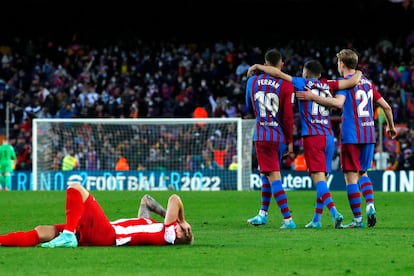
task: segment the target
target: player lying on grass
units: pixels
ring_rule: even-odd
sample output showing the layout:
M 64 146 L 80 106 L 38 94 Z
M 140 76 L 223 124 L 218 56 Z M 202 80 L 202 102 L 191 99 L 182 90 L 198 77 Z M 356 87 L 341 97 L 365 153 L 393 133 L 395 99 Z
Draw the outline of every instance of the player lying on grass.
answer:
M 173 194 L 169 198 L 166 210 L 149 195 L 144 195 L 141 199 L 137 218 L 119 219 L 115 221 L 109 221 L 101 207 L 92 194 L 87 191 L 81 184 L 72 182 L 66 191 L 66 224 L 61 224 L 37 226 L 33 230 L 21 232 L 12 232 L 0 236 L 0 246 L 7 246 L 26 247 L 39 245 L 45 248 L 70 248 L 80 246 L 85 246 L 160 245 L 185 244 L 192 244 L 193 236 L 190 224 L 185 220 L 183 203 L 177 194 Z M 150 217 L 151 210 L 164 218 L 164 222 L 158 222 Z

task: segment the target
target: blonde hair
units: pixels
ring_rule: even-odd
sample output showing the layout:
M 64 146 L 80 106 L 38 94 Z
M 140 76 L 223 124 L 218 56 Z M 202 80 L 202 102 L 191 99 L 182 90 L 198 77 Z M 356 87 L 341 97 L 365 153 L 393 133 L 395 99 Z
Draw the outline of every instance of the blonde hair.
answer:
M 193 244 L 194 238 L 194 236 L 192 232 L 191 232 L 190 236 L 182 235 L 182 237 L 178 238 L 178 237 L 175 239 L 174 244 L 179 245 L 189 244 L 189 245 Z
M 350 49 L 342 49 L 341 51 L 336 54 L 338 61 L 340 61 L 349 69 L 356 69 L 358 64 L 358 54 L 354 51 Z

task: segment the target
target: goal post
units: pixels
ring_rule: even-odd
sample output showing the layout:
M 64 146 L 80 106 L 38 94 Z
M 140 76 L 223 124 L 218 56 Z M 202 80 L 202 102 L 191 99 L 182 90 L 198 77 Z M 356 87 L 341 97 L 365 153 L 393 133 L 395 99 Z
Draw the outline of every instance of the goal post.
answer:
M 74 178 L 79 178 L 84 186 L 91 190 L 166 190 L 171 189 L 185 191 L 249 190 L 252 172 L 252 143 L 254 120 L 246 120 L 239 118 L 175 118 L 115 119 L 111 118 L 97 119 L 88 118 L 54 119 L 35 118 L 33 122 L 32 177 L 32 190 L 65 190 L 68 181 Z M 62 170 L 62 160 L 71 154 L 74 158 L 64 166 L 66 170 Z

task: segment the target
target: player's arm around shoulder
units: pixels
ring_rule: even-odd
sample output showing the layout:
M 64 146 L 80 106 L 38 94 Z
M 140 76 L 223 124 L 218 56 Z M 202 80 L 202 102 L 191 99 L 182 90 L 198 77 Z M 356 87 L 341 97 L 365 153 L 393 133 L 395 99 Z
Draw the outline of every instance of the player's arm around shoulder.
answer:
M 292 76 L 288 75 L 290 74 L 285 73 L 279 68 L 272 66 L 267 66 L 259 64 L 255 64 L 251 66 L 248 71 L 248 76 L 250 76 L 256 71 L 261 71 L 274 77 L 281 78 L 288 81 L 292 81 Z
M 253 76 L 258 69 L 259 64 L 255 64 L 251 66 L 250 66 L 248 70 L 247 71 L 247 76 L 248 78 L 252 76 Z
M 351 88 L 355 86 L 360 82 L 362 75 L 362 71 L 358 70 L 356 70 L 354 75 L 350 78 L 348 79 L 344 79 L 338 80 L 338 89 L 342 90 L 343 89 L 347 89 Z
M 329 107 L 334 107 L 340 109 L 342 108 L 346 98 L 344 95 L 338 93 L 333 97 L 325 97 L 318 95 L 314 93 L 307 87 L 305 87 L 306 91 L 298 91 L 294 94 L 296 94 L 296 98 L 300 100 L 307 101 L 311 100 L 321 105 Z

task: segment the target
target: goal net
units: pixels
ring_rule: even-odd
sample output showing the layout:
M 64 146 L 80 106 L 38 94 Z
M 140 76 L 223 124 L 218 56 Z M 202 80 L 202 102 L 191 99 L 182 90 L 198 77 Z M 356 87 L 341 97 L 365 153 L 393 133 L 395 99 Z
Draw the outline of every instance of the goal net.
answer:
M 254 120 L 244 120 L 240 118 L 172 119 L 152 118 L 148 119 L 33 119 L 33 147 L 32 190 L 65 190 L 68 180 L 81 179 L 83 185 L 90 190 L 165 190 L 169 189 L 180 190 L 214 191 L 221 190 L 249 190 L 252 171 L 253 137 Z M 63 162 L 64 157 L 72 155 L 71 161 Z

